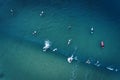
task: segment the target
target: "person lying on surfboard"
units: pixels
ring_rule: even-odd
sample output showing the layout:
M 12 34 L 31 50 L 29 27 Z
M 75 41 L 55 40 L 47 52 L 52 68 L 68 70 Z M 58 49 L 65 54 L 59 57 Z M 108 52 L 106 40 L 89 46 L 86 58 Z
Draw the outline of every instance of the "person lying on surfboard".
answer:
M 100 45 L 103 49 L 104 47 L 104 42 L 102 41 L 101 40 Z

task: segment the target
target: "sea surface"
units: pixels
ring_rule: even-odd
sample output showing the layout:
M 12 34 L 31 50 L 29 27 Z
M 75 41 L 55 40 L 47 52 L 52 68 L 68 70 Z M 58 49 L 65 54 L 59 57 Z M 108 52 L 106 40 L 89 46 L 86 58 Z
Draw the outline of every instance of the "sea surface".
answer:
M 0 0 L 0 80 L 120 80 L 120 1 L 114 0 L 74 0 Z M 43 51 L 43 47 L 45 46 L 45 41 L 50 40 L 50 48 L 46 50 L 46 52 Z M 72 62 L 68 64 L 67 58 L 73 55 L 74 57 Z M 92 35 L 90 31 L 91 27 L 95 28 L 94 29 L 94 33 Z M 104 41 L 104 48 L 101 48 L 100 43 L 102 41 Z M 71 40 L 71 42 L 68 46 L 68 40 Z M 53 51 L 56 47 L 58 51 Z M 86 63 L 89 59 L 90 63 Z

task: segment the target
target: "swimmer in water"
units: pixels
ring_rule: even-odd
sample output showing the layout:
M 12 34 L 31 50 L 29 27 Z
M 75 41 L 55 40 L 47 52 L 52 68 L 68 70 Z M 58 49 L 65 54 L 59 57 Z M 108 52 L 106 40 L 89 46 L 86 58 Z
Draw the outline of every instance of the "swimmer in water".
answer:
M 37 31 L 33 31 L 32 35 L 33 33 L 33 35 L 37 33 Z
M 102 41 L 101 40 L 100 45 L 103 49 L 104 47 L 104 42 Z
M 68 63 L 71 63 L 72 62 L 74 58 L 73 59 L 73 55 L 71 55 L 71 56 L 67 58 Z
M 40 16 L 43 16 L 44 12 L 45 11 L 41 11 Z
M 96 65 L 98 67 L 101 65 L 99 61 L 98 61 L 93 65 Z
M 10 9 L 11 14 L 13 11 L 13 9 Z
M 70 44 L 72 40 L 73 39 L 69 39 L 67 44 L 70 45 Z
M 94 32 L 94 28 L 92 26 L 91 28 L 91 34 L 95 33 Z
M 14 10 L 12 9 L 10 9 L 11 16 L 12 15 L 13 15 Z

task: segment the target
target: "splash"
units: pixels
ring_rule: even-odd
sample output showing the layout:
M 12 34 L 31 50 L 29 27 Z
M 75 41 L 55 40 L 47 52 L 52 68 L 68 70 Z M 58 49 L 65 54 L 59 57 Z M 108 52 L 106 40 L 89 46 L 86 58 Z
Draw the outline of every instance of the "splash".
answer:
M 67 58 L 68 63 L 71 63 L 72 62 L 74 58 L 73 59 L 73 55 L 71 55 L 71 56 Z
M 43 51 L 45 52 L 48 48 L 50 48 L 51 45 L 49 40 L 46 40 L 44 43 Z
M 78 67 L 78 63 L 76 63 L 73 67 L 71 71 L 71 76 L 70 80 L 77 80 L 77 73 Z

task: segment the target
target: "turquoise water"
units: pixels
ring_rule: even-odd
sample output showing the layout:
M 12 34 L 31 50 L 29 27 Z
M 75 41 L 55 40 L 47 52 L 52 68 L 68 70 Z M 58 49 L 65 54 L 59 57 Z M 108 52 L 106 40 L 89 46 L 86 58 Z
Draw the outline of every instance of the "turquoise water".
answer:
M 104 1 L 89 1 L 85 0 L 75 1 L 69 0 L 71 1 L 65 0 L 52 0 L 46 1 L 48 0 L 34 1 L 30 0 L 30 1 L 18 1 L 13 0 L 13 1 L 8 0 L 5 2 L 1 2 L 0 21 L 0 39 L 1 44 L 0 49 L 1 57 L 0 62 L 1 72 L 0 77 L 1 75 L 1 80 L 52 80 L 50 79 L 57 80 L 119 80 L 120 58 L 119 52 L 120 46 L 119 42 L 120 40 L 119 36 L 120 32 L 118 15 L 116 15 L 120 13 L 116 10 L 116 6 L 109 8 L 114 8 L 113 11 L 108 8 L 110 4 L 106 7 L 107 3 Z M 50 40 L 52 44 L 50 48 L 47 52 L 43 52 L 42 49 L 44 45 L 44 40 Z M 78 57 L 78 61 L 73 61 L 70 65 L 67 61 L 67 58 L 73 54 Z M 103 50 L 100 46 L 100 41 L 104 40 L 105 47 Z M 92 36 L 90 33 L 90 28 L 94 26 L 94 33 Z M 68 39 L 72 39 L 71 45 L 67 46 Z M 115 69 L 114 71 L 109 71 L 106 67 L 110 67 L 109 66 Z M 85 63 L 89 58 L 92 62 L 90 65 Z M 96 61 L 100 61 L 100 67 L 95 66 Z M 52 53 L 52 49 L 53 49 L 57 47 L 58 51 Z M 43 16 L 40 16 L 41 11 L 45 11 L 44 12 Z M 32 33 L 36 30 L 37 32 L 34 36 Z M 68 26 L 72 26 L 71 29 L 68 29 Z M 12 14 L 9 10 L 13 9 Z M 119 71 L 115 71 L 116 69 Z

